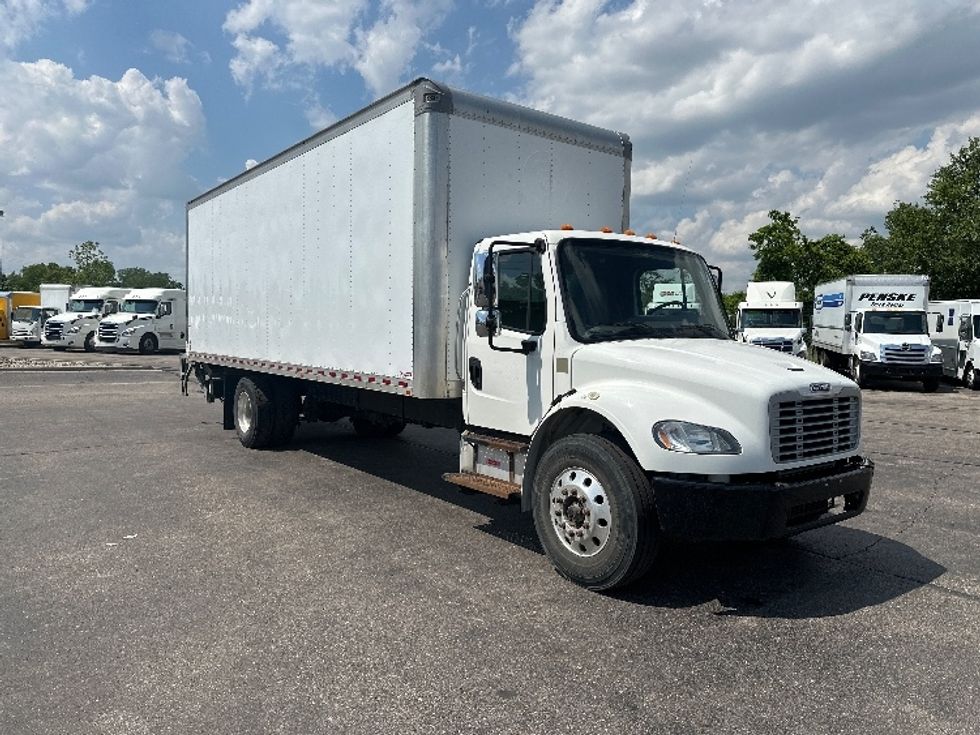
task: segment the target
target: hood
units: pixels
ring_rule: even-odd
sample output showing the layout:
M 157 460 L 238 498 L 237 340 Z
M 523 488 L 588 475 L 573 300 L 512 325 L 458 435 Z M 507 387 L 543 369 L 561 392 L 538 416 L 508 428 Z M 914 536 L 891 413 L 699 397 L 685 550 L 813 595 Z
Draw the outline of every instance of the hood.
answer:
M 862 333 L 860 337 L 861 344 L 867 346 L 880 347 L 886 345 L 891 345 L 900 346 L 903 344 L 932 346 L 931 338 L 925 334 L 897 334 L 875 333 Z
M 118 312 L 105 317 L 102 321 L 106 323 L 123 325 L 141 319 L 148 319 L 152 318 L 152 315 L 143 315 L 132 313 L 124 313 Z
M 850 380 L 828 369 L 789 355 L 738 342 L 706 339 L 665 339 L 599 343 L 583 346 L 574 352 L 572 358 L 572 385 L 580 391 L 590 383 L 611 380 L 651 383 L 668 390 L 690 392 L 709 402 L 713 397 L 730 403 L 732 394 L 765 402 L 775 393 L 796 392 L 806 395 L 812 394 L 811 384 L 829 384 L 829 393 L 833 394 L 845 387 L 855 387 Z
M 784 339 L 797 340 L 801 337 L 803 329 L 799 327 L 766 327 L 764 328 L 743 328 L 742 332 L 746 341 L 750 341 L 754 338 Z
M 98 313 L 90 312 L 85 313 L 73 312 L 64 312 L 50 317 L 47 321 L 53 323 L 70 323 L 75 321 L 80 318 L 87 319 L 98 319 Z

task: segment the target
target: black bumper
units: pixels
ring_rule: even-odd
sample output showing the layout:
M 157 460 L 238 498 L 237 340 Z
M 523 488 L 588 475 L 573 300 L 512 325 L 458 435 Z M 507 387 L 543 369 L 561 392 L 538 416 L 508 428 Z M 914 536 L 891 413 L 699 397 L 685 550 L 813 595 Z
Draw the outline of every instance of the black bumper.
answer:
M 861 362 L 861 373 L 867 378 L 875 378 L 879 377 L 913 379 L 934 378 L 943 378 L 943 367 L 941 363 L 932 363 L 913 365 L 906 365 L 875 362 Z
M 863 459 L 857 462 L 779 479 L 742 484 L 724 484 L 659 476 L 651 477 L 661 529 L 668 538 L 693 541 L 762 540 L 785 537 L 857 516 L 865 510 L 875 467 L 870 459 Z

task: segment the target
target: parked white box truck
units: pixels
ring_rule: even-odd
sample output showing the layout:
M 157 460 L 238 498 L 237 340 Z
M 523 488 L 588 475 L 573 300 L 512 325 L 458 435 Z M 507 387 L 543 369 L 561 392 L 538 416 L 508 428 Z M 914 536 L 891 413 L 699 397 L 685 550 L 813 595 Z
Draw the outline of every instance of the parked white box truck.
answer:
M 821 367 L 730 341 L 716 283 L 702 256 L 677 244 L 631 235 L 628 226 L 630 146 L 627 136 L 419 80 L 188 203 L 187 224 L 189 338 L 183 373 L 184 391 L 193 375 L 209 400 L 224 401 L 224 422 L 247 448 L 267 447 L 288 442 L 298 421 L 350 418 L 358 434 L 392 436 L 410 422 L 460 431 L 460 472 L 445 476 L 451 482 L 502 497 L 519 496 L 551 561 L 564 576 L 591 589 L 606 589 L 633 581 L 651 565 L 661 539 L 759 539 L 785 536 L 857 515 L 867 502 L 874 467 L 860 453 L 860 393 L 853 382 Z M 693 296 L 679 308 L 648 309 L 657 282 L 681 283 Z
M 739 303 L 736 318 L 736 336 L 740 341 L 804 357 L 807 351 L 802 322 L 802 303 L 796 300 L 795 285 L 791 282 L 772 281 L 768 282 L 747 282 L 746 300 Z
M 94 351 L 98 325 L 102 318 L 117 311 L 119 303 L 130 289 L 110 287 L 82 287 L 72 295 L 68 302 L 66 311 L 50 318 L 46 321 L 41 345 L 57 349 L 82 348 L 88 351 Z
M 812 340 L 817 361 L 824 365 L 847 371 L 859 385 L 864 386 L 872 379 L 883 377 L 922 381 L 923 389 L 928 392 L 936 390 L 943 373 L 941 351 L 933 346 L 928 333 L 927 318 L 929 278 L 923 275 L 854 275 L 815 286 Z
M 12 315 L 11 330 L 11 339 L 19 343 L 24 347 L 39 346 L 41 342 L 44 326 L 49 318 L 65 310 L 69 299 L 76 287 L 65 284 L 40 284 L 39 288 L 40 298 L 40 306 L 27 306 L 16 309 Z
M 943 371 L 946 376 L 962 382 L 967 388 L 980 389 L 980 304 L 980 300 L 933 301 L 929 303 L 929 318 L 930 334 L 933 341 L 941 350 L 943 358 Z
M 119 311 L 104 318 L 99 324 L 95 346 L 99 351 L 137 351 L 142 354 L 150 354 L 159 350 L 184 350 L 186 346 L 187 317 L 186 302 L 186 292 L 181 289 L 143 288 L 130 290 L 120 305 Z

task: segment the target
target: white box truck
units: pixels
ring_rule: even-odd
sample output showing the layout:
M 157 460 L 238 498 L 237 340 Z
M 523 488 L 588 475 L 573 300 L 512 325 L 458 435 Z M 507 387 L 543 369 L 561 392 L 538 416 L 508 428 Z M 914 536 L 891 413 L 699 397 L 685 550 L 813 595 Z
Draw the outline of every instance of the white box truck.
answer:
M 934 301 L 929 303 L 929 323 L 932 340 L 942 352 L 944 374 L 971 389 L 980 389 L 980 303 L 980 299 L 949 301 Z
M 736 334 L 737 340 L 806 358 L 807 346 L 804 337 L 802 318 L 802 303 L 796 300 L 795 286 L 792 282 L 771 281 L 767 282 L 747 282 L 746 300 L 739 303 L 736 316 Z
M 813 331 L 812 339 L 816 360 L 826 366 L 848 371 L 853 379 L 862 387 L 873 379 L 882 377 L 922 381 L 924 391 L 931 392 L 937 389 L 943 373 L 941 352 L 930 341 L 927 323 L 929 280 L 927 275 L 856 275 L 817 285 L 814 291 Z
M 40 346 L 45 324 L 49 318 L 65 310 L 69 299 L 76 287 L 66 284 L 40 284 L 39 288 L 40 296 L 40 306 L 21 307 L 15 310 L 12 315 L 11 332 L 11 339 L 20 343 L 24 347 Z
M 130 289 L 110 287 L 82 287 L 72 295 L 68 302 L 66 311 L 46 320 L 42 341 L 43 346 L 56 349 L 81 348 L 87 351 L 94 351 L 98 325 L 102 318 L 118 310 L 119 303 Z
M 860 392 L 853 382 L 821 367 L 731 341 L 712 271 L 699 254 L 679 245 L 628 231 L 630 143 L 624 135 L 453 89 L 423 78 L 187 203 L 189 333 L 182 389 L 195 377 L 207 399 L 223 401 L 224 425 L 249 449 L 289 442 L 298 421 L 349 419 L 364 437 L 394 436 L 408 423 L 451 428 L 460 432 L 459 471 L 445 476 L 450 482 L 501 497 L 519 496 L 524 510 L 531 512 L 542 546 L 560 574 L 590 589 L 607 589 L 633 581 L 651 565 L 662 539 L 761 539 L 785 536 L 855 516 L 866 507 L 874 466 L 860 454 Z M 657 282 L 690 285 L 688 306 L 647 310 Z
M 186 302 L 186 292 L 181 289 L 144 288 L 131 290 L 120 303 L 119 311 L 104 318 L 99 324 L 95 345 L 96 349 L 102 351 L 137 351 L 141 354 L 151 354 L 159 350 L 184 350 L 186 346 L 187 317 Z

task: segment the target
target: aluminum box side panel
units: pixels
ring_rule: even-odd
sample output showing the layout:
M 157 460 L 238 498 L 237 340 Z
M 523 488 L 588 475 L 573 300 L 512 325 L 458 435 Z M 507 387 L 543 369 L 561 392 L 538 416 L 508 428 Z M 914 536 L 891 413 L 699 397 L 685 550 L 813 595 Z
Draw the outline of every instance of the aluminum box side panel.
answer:
M 195 201 L 188 209 L 189 352 L 392 376 L 409 376 L 413 373 L 412 326 L 414 111 L 411 99 L 321 143 L 285 158 L 259 175 L 237 181 L 236 185 Z

